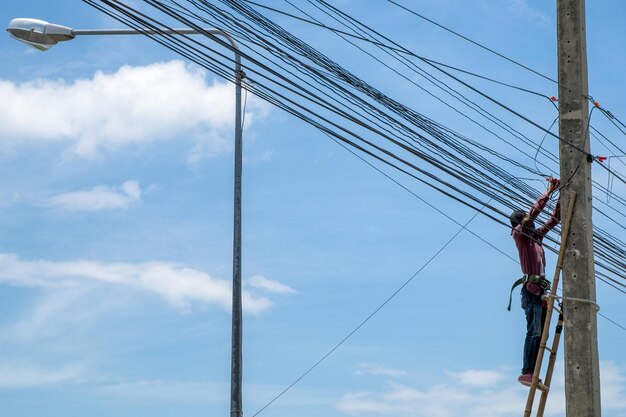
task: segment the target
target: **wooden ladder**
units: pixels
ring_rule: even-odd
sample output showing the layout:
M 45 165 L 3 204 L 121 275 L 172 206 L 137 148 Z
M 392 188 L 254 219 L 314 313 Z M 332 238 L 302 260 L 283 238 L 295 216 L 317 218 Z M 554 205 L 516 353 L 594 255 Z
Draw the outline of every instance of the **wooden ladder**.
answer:
M 548 303 L 544 325 L 538 354 L 531 384 L 524 413 L 524 417 L 530 417 L 537 389 L 541 391 L 541 395 L 537 411 L 537 417 L 543 417 L 545 407 L 550 389 L 558 348 L 563 328 L 563 313 L 562 304 L 559 303 L 559 308 L 555 308 L 556 295 L 563 264 L 563 259 L 568 237 L 574 205 L 576 198 L 576 193 L 572 193 L 569 202 L 566 221 L 563 225 L 561 240 L 561 244 L 551 290 L 548 299 Z M 547 340 L 549 336 L 549 328 L 553 311 L 556 311 L 559 315 L 551 347 L 547 348 Z M 545 351 L 550 352 L 546 373 L 544 377 L 543 383 L 538 382 Z

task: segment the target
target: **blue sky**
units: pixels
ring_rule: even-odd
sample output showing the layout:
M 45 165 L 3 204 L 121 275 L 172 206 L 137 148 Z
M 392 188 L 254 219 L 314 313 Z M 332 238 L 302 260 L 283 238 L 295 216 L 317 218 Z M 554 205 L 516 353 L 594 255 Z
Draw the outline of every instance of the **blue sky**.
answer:
M 0 416 L 217 416 L 229 413 L 230 351 L 230 287 L 232 236 L 233 87 L 151 41 L 138 37 L 84 37 L 40 53 L 6 37 L 0 38 L 0 407 Z M 244 135 L 243 266 L 244 294 L 244 413 L 250 417 L 322 357 L 430 259 L 460 228 L 312 128 L 253 96 L 248 96 Z M 507 416 L 522 413 L 527 390 L 517 383 L 525 323 L 516 297 L 510 313 L 505 310 L 510 285 L 520 274 L 518 264 L 464 231 L 442 253 L 370 321 L 319 366 L 259 416 Z M 554 4 L 532 0 L 447 0 L 434 2 L 415 0 L 412 8 L 548 75 L 557 77 Z M 335 3 L 421 55 L 556 96 L 555 86 L 479 50 L 382 2 L 344 0 Z M 590 94 L 614 114 L 626 118 L 623 73 L 626 5 L 616 0 L 587 4 Z M 488 141 L 467 120 L 419 94 L 345 45 L 285 19 L 285 26 L 390 96 L 475 139 Z M 598 317 L 604 416 L 626 417 L 626 331 Z M 0 14 L 6 25 L 14 17 L 33 17 L 77 28 L 118 28 L 118 23 L 80 1 L 26 1 L 3 4 Z M 555 117 L 554 107 L 503 88 L 496 94 L 547 127 Z M 478 216 L 468 228 L 513 257 L 517 254 L 507 229 Z M 475 214 L 446 197 L 405 180 L 403 184 L 462 224 Z M 599 281 L 597 291 L 602 314 L 626 326 L 623 295 Z M 563 416 L 563 373 L 560 359 L 546 415 Z M 596 215 L 597 224 L 625 241 L 624 232 Z M 537 142 L 543 136 L 517 121 Z M 548 252 L 548 273 L 551 277 L 556 258 Z M 607 133 L 622 145 L 625 139 L 607 127 Z M 556 143 L 546 143 L 546 149 L 556 153 Z M 614 191 L 623 196 L 626 190 L 616 185 Z

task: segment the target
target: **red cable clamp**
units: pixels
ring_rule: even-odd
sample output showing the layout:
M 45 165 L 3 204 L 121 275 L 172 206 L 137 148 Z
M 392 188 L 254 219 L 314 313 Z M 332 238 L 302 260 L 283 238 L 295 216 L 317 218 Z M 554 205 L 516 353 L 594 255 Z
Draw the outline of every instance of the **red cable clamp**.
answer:
M 602 163 L 607 160 L 608 157 L 602 156 L 598 156 L 595 158 L 598 162 Z
M 554 102 L 558 101 L 558 100 L 555 96 L 551 96 L 550 99 L 553 103 Z
M 599 102 L 595 101 L 593 103 L 596 108 L 600 108 L 601 107 Z

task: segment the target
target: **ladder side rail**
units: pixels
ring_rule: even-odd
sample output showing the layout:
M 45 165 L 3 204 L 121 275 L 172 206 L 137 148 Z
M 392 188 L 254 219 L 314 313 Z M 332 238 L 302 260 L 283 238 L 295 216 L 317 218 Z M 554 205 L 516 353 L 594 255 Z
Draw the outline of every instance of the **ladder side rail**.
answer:
M 549 300 L 538 354 L 531 384 L 524 413 L 524 417 L 530 417 L 535 395 L 538 385 L 539 375 L 549 332 L 549 325 L 551 321 L 555 298 L 551 296 Z M 572 193 L 569 202 L 567 212 L 567 217 L 562 230 L 561 243 L 556 267 L 553 279 L 553 283 L 552 294 L 556 294 L 559 282 L 559 278 L 563 267 L 563 260 L 573 213 L 574 205 L 576 198 L 576 193 Z
M 549 359 L 548 366 L 546 372 L 544 384 L 548 387 L 550 387 L 556 359 L 558 349 L 563 328 L 563 313 L 561 312 L 559 316 L 553 339 L 552 350 Z M 548 391 L 542 391 L 540 398 L 539 405 L 538 403 L 537 417 L 543 417 L 545 406 L 547 401 Z

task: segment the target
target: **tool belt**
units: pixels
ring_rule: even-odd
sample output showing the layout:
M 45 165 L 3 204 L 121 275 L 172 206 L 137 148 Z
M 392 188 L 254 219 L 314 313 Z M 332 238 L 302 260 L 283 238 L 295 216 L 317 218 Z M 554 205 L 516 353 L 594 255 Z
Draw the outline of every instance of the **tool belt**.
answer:
M 525 280 L 525 282 L 531 282 L 541 287 L 544 291 L 549 289 L 551 286 L 551 282 L 548 280 L 543 276 L 528 274 L 527 274 L 520 278 Z
M 509 303 L 507 309 L 509 311 L 511 310 L 512 296 L 513 290 L 518 286 L 525 283 L 529 282 L 539 286 L 543 291 L 549 290 L 551 286 L 551 282 L 543 276 L 530 274 L 524 274 L 523 276 L 514 282 L 511 288 L 510 295 Z

